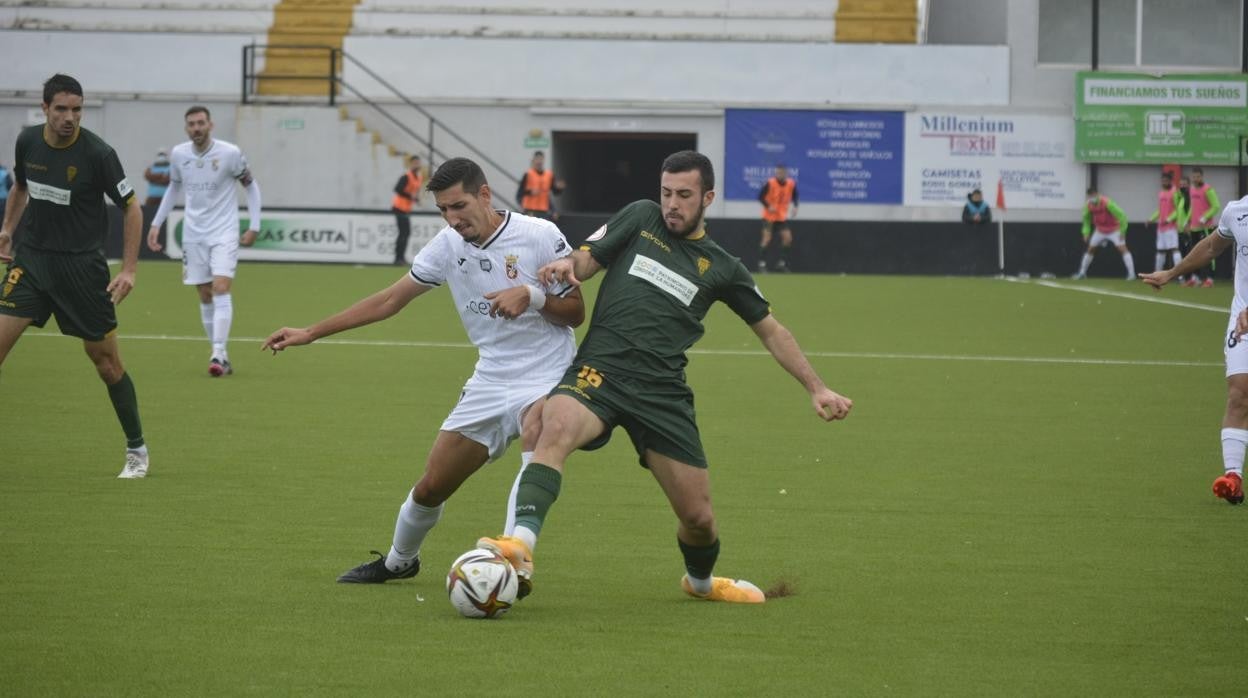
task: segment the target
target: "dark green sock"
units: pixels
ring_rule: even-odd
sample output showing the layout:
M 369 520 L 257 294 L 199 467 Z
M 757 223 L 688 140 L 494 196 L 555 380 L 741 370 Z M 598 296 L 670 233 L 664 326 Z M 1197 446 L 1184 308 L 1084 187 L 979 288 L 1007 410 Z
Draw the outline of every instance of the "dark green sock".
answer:
M 122 378 L 116 383 L 107 386 L 110 399 L 126 436 L 128 448 L 137 448 L 144 445 L 144 440 L 138 408 L 137 396 L 132 382 L 127 372 L 123 374 Z
M 701 579 L 706 579 L 712 577 L 712 572 L 720 551 L 720 542 L 718 538 L 711 544 L 706 546 L 693 546 L 685 543 L 678 538 L 678 544 L 684 558 L 686 569 L 690 577 Z
M 515 508 L 515 523 L 531 529 L 535 534 L 539 533 L 548 511 L 558 496 L 562 477 L 560 472 L 543 464 L 532 462 L 525 469 L 521 477 L 517 493 Z

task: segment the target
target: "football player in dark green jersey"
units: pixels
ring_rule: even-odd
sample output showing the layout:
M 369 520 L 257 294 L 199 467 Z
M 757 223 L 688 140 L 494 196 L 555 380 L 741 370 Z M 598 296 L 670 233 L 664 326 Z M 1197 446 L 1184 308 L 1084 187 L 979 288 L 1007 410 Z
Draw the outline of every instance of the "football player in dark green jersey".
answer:
M 88 355 L 104 383 L 127 440 L 126 461 L 119 478 L 141 478 L 147 474 L 148 459 L 134 386 L 121 360 L 117 339 L 115 307 L 130 293 L 134 284 L 142 219 L 140 207 L 114 150 L 98 136 L 80 126 L 83 102 L 82 87 L 73 77 L 57 74 L 44 83 L 42 107 L 47 123 L 22 130 L 17 139 L 14 173 L 16 182 L 7 201 L 0 231 L 0 261 L 8 264 L 0 291 L 0 365 L 28 325 L 42 327 L 53 314 L 62 333 L 81 338 Z M 111 279 L 103 245 L 109 228 L 104 195 L 124 210 L 124 251 L 121 271 Z
M 721 547 L 711 503 L 708 469 L 694 416 L 692 392 L 685 381 L 686 351 L 703 335 L 702 321 L 714 301 L 723 301 L 753 329 L 773 358 L 808 390 L 815 413 L 827 421 L 846 418 L 853 402 L 826 387 L 788 330 L 774 318 L 746 268 L 705 235 L 705 211 L 714 199 L 714 175 L 710 161 L 698 152 L 682 151 L 669 156 L 662 165 L 660 202 L 638 201 L 621 210 L 570 256 L 548 264 L 538 272 L 544 283 L 555 281 L 579 284 L 606 267 L 589 328 L 571 368 L 553 391 L 542 412 L 542 429 L 532 461 L 522 475 L 516 498 L 514 535 L 480 539 L 477 545 L 504 553 L 531 587 L 532 551 L 545 516 L 559 493 L 565 459 L 577 448 L 592 450 L 605 444 L 616 426 L 624 427 L 642 461 L 660 484 L 678 520 L 677 539 L 687 570 L 681 584 L 687 594 L 702 599 L 741 603 L 763 603 L 765 593 L 749 582 L 711 575 Z

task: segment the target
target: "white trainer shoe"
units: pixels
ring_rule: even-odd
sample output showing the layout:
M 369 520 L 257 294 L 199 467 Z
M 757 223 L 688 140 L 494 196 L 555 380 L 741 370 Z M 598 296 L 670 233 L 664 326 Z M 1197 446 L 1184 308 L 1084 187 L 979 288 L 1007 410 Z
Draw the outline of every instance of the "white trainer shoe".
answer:
M 149 462 L 148 453 L 139 451 L 127 450 L 125 464 L 122 471 L 117 477 L 120 479 L 131 479 L 144 478 L 147 474 Z

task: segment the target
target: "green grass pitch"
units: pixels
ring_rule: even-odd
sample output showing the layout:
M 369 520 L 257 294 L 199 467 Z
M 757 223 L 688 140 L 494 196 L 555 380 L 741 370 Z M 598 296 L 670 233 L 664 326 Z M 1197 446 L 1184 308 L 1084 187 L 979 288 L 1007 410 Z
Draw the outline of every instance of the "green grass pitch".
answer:
M 282 325 L 305 325 L 393 281 L 400 268 L 244 264 L 235 285 L 234 377 L 211 380 L 193 291 L 181 287 L 176 263 L 143 263 L 135 293 L 120 308 L 122 352 L 137 387 L 153 461 L 147 480 L 117 481 L 124 445 L 105 393 L 77 341 L 33 329 L 19 342 L 0 374 L 0 451 L 0 691 L 8 695 L 422 695 L 490 692 L 532 696 L 1115 695 L 1243 695 L 1239 655 L 1248 632 L 1245 541 L 1248 508 L 1227 506 L 1208 490 L 1221 468 L 1218 435 L 1225 391 L 1220 346 L 1231 289 L 1167 289 L 1162 295 L 1123 281 L 1013 283 L 997 279 L 774 275 L 759 277 L 761 287 L 828 383 L 857 403 L 847 422 L 825 425 L 814 416 L 804 393 L 729 310 L 717 305 L 690 364 L 724 548 L 716 571 L 767 586 L 785 579 L 798 593 L 757 607 L 724 606 L 684 598 L 673 517 L 653 479 L 638 466 L 622 432 L 603 451 L 575 454 L 537 550 L 536 592 L 498 622 L 461 620 L 444 598 L 444 570 L 479 537 L 499 531 L 519 450 L 484 469 L 453 497 L 423 551 L 424 571 L 413 580 L 373 587 L 337 585 L 336 575 L 388 546 L 397 507 L 421 471 L 429 444 L 475 362 L 444 289 L 422 297 L 395 319 L 274 357 L 259 351 L 260 338 Z

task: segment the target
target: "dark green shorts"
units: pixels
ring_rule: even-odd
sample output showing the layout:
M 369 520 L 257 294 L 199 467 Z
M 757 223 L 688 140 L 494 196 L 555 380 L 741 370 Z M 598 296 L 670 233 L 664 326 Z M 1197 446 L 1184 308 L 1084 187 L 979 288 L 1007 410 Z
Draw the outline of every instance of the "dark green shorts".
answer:
M 59 253 L 19 250 L 7 269 L 0 292 L 0 314 L 33 319 L 35 327 L 43 327 L 53 314 L 62 333 L 91 341 L 100 341 L 117 327 L 115 308 L 106 289 L 112 277 L 102 251 L 79 253 Z
M 624 427 L 645 467 L 644 452 L 648 449 L 692 466 L 707 468 L 707 462 L 696 423 L 692 390 L 682 381 L 647 381 L 618 374 L 603 373 L 589 365 L 574 364 L 550 393 L 567 395 L 579 401 L 607 424 L 607 429 L 600 437 L 583 446 L 582 450 L 594 450 L 606 445 L 616 425 Z

